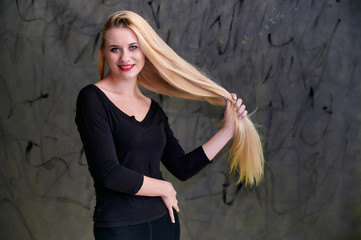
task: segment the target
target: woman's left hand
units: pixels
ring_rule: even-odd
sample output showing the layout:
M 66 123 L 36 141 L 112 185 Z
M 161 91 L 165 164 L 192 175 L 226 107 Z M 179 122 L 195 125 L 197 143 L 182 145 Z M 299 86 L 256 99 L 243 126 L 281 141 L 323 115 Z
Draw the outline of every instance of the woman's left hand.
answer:
M 243 103 L 242 105 L 242 100 L 241 98 L 237 98 L 237 95 L 234 93 L 231 94 L 234 100 L 236 101 L 235 106 L 235 110 L 237 114 L 239 120 L 240 119 L 241 119 L 247 116 L 248 112 L 246 109 L 246 107 Z
M 232 93 L 231 96 L 233 100 L 226 99 L 226 105 L 224 113 L 224 125 L 212 138 L 202 145 L 204 151 L 209 160 L 212 160 L 223 147 L 234 137 L 236 126 L 234 122 L 234 116 L 240 121 L 245 117 L 246 117 L 248 113 L 246 109 L 245 105 L 242 104 L 242 100 L 237 98 L 236 94 Z M 235 116 L 233 111 L 235 111 Z
M 235 111 L 238 119 L 242 119 L 247 116 L 248 112 L 246 109 L 246 107 L 243 103 L 242 105 L 242 99 L 236 97 L 238 96 L 234 93 L 231 94 L 231 95 L 234 101 L 234 106 L 231 101 L 232 100 L 226 99 L 226 106 L 224 114 L 224 120 L 225 122 L 224 127 L 232 130 L 233 133 L 235 128 L 234 123 L 230 120 L 232 119 L 231 116 L 232 112 L 230 111 Z M 232 110 L 232 105 L 235 108 L 233 109 Z

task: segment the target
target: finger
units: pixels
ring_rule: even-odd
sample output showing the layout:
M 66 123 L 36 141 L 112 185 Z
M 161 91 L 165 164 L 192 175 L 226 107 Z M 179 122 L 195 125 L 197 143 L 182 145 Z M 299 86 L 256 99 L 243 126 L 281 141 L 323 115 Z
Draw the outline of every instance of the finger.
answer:
M 243 117 L 246 117 L 248 115 L 248 111 L 246 109 L 242 114 Z
M 175 223 L 175 219 L 173 210 L 171 207 L 169 210 L 168 208 L 170 218 L 172 223 Z
M 248 113 L 248 112 L 246 109 L 242 114 L 238 116 L 238 119 L 242 119 L 246 117 Z
M 178 213 L 180 210 L 178 206 L 178 203 L 176 203 L 173 207 Z
M 236 102 L 237 98 L 237 95 L 235 93 L 231 93 L 231 95 L 234 101 L 235 100 Z
M 238 98 L 240 99 L 237 99 L 235 106 L 238 110 L 241 106 L 243 101 L 241 100 L 243 99 Z
M 229 107 L 231 106 L 231 101 L 228 99 L 226 99 L 226 106 Z
M 238 109 L 237 113 L 240 115 L 242 115 L 242 114 L 245 110 L 246 106 L 245 105 L 241 105 Z
M 227 99 L 226 102 L 226 106 L 224 112 L 225 115 L 229 114 L 230 110 L 232 105 L 231 100 Z

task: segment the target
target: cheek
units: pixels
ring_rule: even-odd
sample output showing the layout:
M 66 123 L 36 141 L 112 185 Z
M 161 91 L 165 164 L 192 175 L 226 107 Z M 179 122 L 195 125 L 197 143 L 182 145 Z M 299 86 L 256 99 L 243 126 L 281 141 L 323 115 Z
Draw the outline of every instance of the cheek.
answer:
M 141 52 L 138 56 L 138 61 L 143 63 L 144 66 L 145 60 L 145 55 L 142 53 Z
M 108 54 L 110 55 L 106 55 L 105 58 L 105 60 L 108 65 L 111 65 L 117 62 L 117 58 L 116 55 Z

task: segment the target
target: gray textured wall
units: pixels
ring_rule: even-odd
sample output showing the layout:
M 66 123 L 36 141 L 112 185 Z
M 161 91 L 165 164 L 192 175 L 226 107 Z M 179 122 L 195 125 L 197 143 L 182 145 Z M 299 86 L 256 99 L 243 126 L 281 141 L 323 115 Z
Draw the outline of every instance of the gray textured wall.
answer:
M 165 176 L 173 181 L 178 191 L 181 208 L 180 216 L 183 240 L 198 239 L 309 239 L 361 239 L 361 192 L 360 188 L 361 158 L 361 107 L 360 61 L 361 23 L 361 2 L 357 0 L 227 0 L 158 1 L 106 0 L 99 1 L 17 0 L 2 0 L 0 4 L 0 98 L 0 239 L 92 239 L 92 211 L 94 203 L 94 193 L 74 121 L 75 102 L 78 90 L 89 83 L 96 82 L 97 35 L 108 15 L 117 10 L 130 9 L 144 16 L 164 39 L 182 56 L 207 71 L 214 79 L 233 92 L 237 92 L 245 101 L 250 110 L 258 109 L 253 118 L 261 127 L 266 157 L 265 180 L 256 188 L 240 188 L 235 185 L 233 177 L 227 174 L 226 153 L 220 153 L 214 163 L 188 182 L 181 183 L 165 172 Z M 211 136 L 223 110 L 205 103 L 163 97 L 150 93 L 148 95 L 160 102 L 170 117 L 172 127 L 186 150 L 191 150 Z

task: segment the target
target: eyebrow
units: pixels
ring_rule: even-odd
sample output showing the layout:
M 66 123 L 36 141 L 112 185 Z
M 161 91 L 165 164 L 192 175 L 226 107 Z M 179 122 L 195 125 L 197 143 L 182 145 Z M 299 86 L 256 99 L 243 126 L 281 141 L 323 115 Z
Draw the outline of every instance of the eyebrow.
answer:
M 138 43 L 136 42 L 132 42 L 134 43 L 129 43 L 128 46 L 134 45 L 138 45 Z M 110 45 L 109 48 L 115 47 L 119 47 L 119 45 L 113 44 L 114 45 Z

